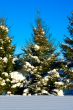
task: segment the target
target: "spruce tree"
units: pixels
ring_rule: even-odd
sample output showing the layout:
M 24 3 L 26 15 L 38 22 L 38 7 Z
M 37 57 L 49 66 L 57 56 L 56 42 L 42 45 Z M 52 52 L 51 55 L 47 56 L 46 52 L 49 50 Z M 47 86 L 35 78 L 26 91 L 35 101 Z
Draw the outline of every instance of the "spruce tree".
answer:
M 26 82 L 26 79 L 25 78 L 22 74 L 17 71 L 13 71 L 16 69 L 14 69 L 15 65 L 15 61 L 18 59 L 14 57 L 14 54 L 15 46 L 12 45 L 12 39 L 9 35 L 9 29 L 7 25 L 6 24 L 6 20 L 4 19 L 0 19 L 0 95 L 7 95 L 5 94 L 12 95 L 22 95 L 23 91 L 23 84 L 27 83 Z
M 62 44 L 62 48 L 64 57 L 67 61 L 72 62 L 73 62 L 73 12 L 71 17 L 68 17 L 69 23 L 68 27 L 69 37 L 66 37 L 64 40 L 65 44 Z
M 63 96 L 63 92 L 61 90 L 63 86 L 64 85 L 60 82 L 59 84 L 60 78 L 59 73 L 54 69 L 53 71 L 52 69 L 52 65 L 53 65 L 56 60 L 57 62 L 57 54 L 55 54 L 55 49 L 51 41 L 48 39 L 46 31 L 44 26 L 43 25 L 41 18 L 38 18 L 36 24 L 37 24 L 36 28 L 33 28 L 33 33 L 34 43 L 29 45 L 30 46 L 26 49 L 24 49 L 25 54 L 24 61 L 24 68 L 23 66 L 24 75 L 26 75 L 28 81 L 28 85 L 27 86 L 25 90 L 24 88 L 24 95 L 48 95 L 53 93 L 54 91 L 57 92 L 59 91 L 60 93 L 62 92 L 61 96 L 62 94 Z M 56 95 L 60 95 L 58 92 Z
M 9 28 L 7 27 L 5 19 L 0 19 L 0 74 L 3 72 L 8 72 L 8 73 L 12 71 L 13 71 L 13 63 L 12 62 L 14 54 L 15 46 L 12 46 L 12 38 L 9 37 Z
M 65 37 L 64 42 L 61 46 L 63 55 L 64 55 L 65 62 L 68 63 L 66 65 L 62 65 L 62 66 L 64 70 L 65 75 L 64 73 L 64 79 L 67 79 L 65 80 L 66 84 L 66 88 L 73 89 L 73 83 L 72 85 L 73 79 L 73 11 L 70 17 L 68 17 L 69 22 L 68 26 L 67 30 L 68 28 L 69 35 Z
M 14 54 L 15 46 L 12 46 L 12 38 L 9 37 L 9 29 L 7 25 L 6 24 L 6 20 L 3 18 L 1 18 L 0 21 L 0 93 L 1 95 L 7 91 L 9 90 L 10 86 L 10 79 L 11 79 L 9 75 L 9 73 L 13 71 L 13 58 Z

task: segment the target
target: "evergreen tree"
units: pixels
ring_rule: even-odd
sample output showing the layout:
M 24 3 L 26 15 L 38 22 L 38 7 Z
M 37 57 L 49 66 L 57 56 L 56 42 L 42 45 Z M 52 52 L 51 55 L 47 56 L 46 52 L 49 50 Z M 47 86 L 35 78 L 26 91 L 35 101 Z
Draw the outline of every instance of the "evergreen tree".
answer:
M 8 73 L 12 71 L 13 71 L 13 63 L 12 62 L 14 54 L 15 46 L 12 46 L 12 38 L 9 37 L 9 28 L 7 27 L 5 19 L 0 19 L 0 74 L 3 72 L 8 72 Z
M 65 43 L 66 44 L 62 44 L 63 54 L 65 59 L 70 62 L 73 62 L 73 14 L 72 12 L 72 16 L 68 18 L 69 22 L 68 29 L 69 33 L 69 37 L 67 37 L 64 39 Z
M 25 83 L 25 77 L 20 73 L 16 71 L 14 71 L 14 68 L 15 62 L 17 58 L 14 58 L 14 54 L 15 46 L 12 46 L 12 38 L 9 37 L 9 28 L 7 27 L 5 19 L 0 19 L 0 95 L 5 95 L 3 94 L 7 95 L 5 94 L 12 95 L 22 95 L 23 91 L 23 83 Z
M 9 36 L 9 29 L 6 24 L 6 20 L 2 18 L 1 20 L 0 18 L 0 94 L 2 94 L 9 89 L 10 85 L 10 81 L 9 83 L 10 79 L 10 77 L 9 77 L 9 81 L 6 81 L 8 77 L 9 72 L 12 72 L 13 70 L 13 62 L 12 64 L 14 52 L 15 48 L 16 47 L 12 46 L 12 40 Z
M 69 18 L 68 16 L 69 23 L 68 28 L 67 27 L 69 34 L 69 36 L 67 37 L 65 37 L 64 41 L 65 43 L 61 45 L 62 50 L 65 60 L 67 63 L 67 65 L 62 65 L 63 68 L 65 73 L 64 76 L 64 77 L 66 80 L 65 79 L 66 84 L 66 88 L 73 89 L 73 83 L 72 85 L 73 79 L 73 11 L 72 14 Z
M 45 28 L 42 24 L 42 20 L 39 18 L 38 17 L 36 24 L 37 22 L 37 27 L 33 29 L 34 35 L 33 34 L 34 38 L 34 44 L 30 44 L 28 48 L 26 49 L 24 49 L 25 54 L 24 61 L 24 66 L 23 70 L 25 75 L 27 76 L 28 84 L 26 89 L 24 89 L 24 95 L 30 95 L 28 94 L 35 95 L 48 95 L 54 93 L 52 92 L 57 92 L 56 96 L 57 95 L 63 95 L 63 94 L 62 90 L 60 89 L 64 89 L 61 87 L 63 87 L 63 83 L 59 82 L 60 81 L 60 77 L 58 72 L 54 69 L 53 71 L 52 69 L 52 65 L 53 65 L 56 60 L 57 62 L 57 54 L 55 54 L 55 49 L 53 45 L 50 41 L 47 36 L 46 30 L 43 28 Z M 60 94 L 58 93 L 62 93 L 62 94 Z

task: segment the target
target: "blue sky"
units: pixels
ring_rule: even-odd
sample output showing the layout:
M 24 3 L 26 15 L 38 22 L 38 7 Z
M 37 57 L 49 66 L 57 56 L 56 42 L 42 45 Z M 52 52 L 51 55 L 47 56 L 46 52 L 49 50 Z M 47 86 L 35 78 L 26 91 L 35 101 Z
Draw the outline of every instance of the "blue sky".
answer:
M 41 11 L 40 12 L 41 18 L 43 19 L 50 29 L 51 34 L 52 32 L 52 37 L 54 38 L 56 43 L 61 42 L 63 42 L 64 36 L 64 34 L 67 34 L 67 29 L 68 21 L 67 16 L 70 16 L 71 12 L 72 10 L 73 12 L 73 0 L 0 0 L 0 15 L 1 19 L 3 17 L 7 18 L 7 23 L 10 28 L 11 26 L 10 31 L 10 36 L 14 37 L 13 44 L 17 45 L 16 46 L 16 49 L 15 54 L 22 53 L 21 49 L 26 45 L 29 43 L 26 43 L 31 41 L 33 31 L 32 30 L 32 24 L 33 26 L 35 25 L 35 21 L 37 10 Z

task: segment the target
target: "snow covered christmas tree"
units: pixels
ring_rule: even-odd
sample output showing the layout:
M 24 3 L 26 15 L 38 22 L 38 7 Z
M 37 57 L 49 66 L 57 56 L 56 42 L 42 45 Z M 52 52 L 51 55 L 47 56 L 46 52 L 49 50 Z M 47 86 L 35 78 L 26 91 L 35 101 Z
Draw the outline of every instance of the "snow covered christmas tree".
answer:
M 47 35 L 46 31 L 43 26 L 42 24 L 42 20 L 39 18 L 38 17 L 36 24 L 37 22 L 37 27 L 33 29 L 34 35 L 33 34 L 34 38 L 34 44 L 32 44 L 26 49 L 24 49 L 24 53 L 26 54 L 24 58 L 24 65 L 23 70 L 24 70 L 23 74 L 27 77 L 28 83 L 27 88 L 26 86 L 26 90 L 25 88 L 24 91 L 23 95 L 52 95 L 50 94 L 56 95 L 63 96 L 63 88 L 64 84 L 61 82 L 59 73 L 58 73 L 56 69 L 53 69 L 52 71 L 52 65 L 53 65 L 56 60 L 57 62 L 57 54 L 55 54 L 55 49 L 52 43 L 47 37 Z

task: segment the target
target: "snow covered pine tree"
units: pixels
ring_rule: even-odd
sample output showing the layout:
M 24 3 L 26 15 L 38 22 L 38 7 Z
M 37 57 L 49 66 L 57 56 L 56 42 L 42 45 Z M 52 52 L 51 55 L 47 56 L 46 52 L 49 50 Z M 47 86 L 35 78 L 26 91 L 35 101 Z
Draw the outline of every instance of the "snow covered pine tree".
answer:
M 60 80 L 60 76 L 56 69 L 51 70 L 52 66 L 57 59 L 57 54 L 55 54 L 55 49 L 52 43 L 51 41 L 50 43 L 50 39 L 48 39 L 46 31 L 44 28 L 46 28 L 42 25 L 42 21 L 41 18 L 38 18 L 36 24 L 37 22 L 37 28 L 35 28 L 33 29 L 34 33 L 34 43 L 30 45 L 27 49 L 23 49 L 25 54 L 23 61 L 24 59 L 24 65 L 23 70 L 24 70 L 23 74 L 27 77 L 28 83 L 27 87 L 24 90 L 23 95 L 56 95 L 63 96 L 63 85 L 64 85 Z
M 9 29 L 6 24 L 6 20 L 4 19 L 0 19 L 0 95 L 7 94 L 12 95 L 10 94 L 14 94 L 18 95 L 16 94 L 21 94 L 21 90 L 23 86 L 23 83 L 25 83 L 25 77 L 23 77 L 23 75 L 18 72 L 13 72 L 14 70 L 13 66 L 14 64 L 14 54 L 15 46 L 12 46 L 12 38 L 9 37 Z

